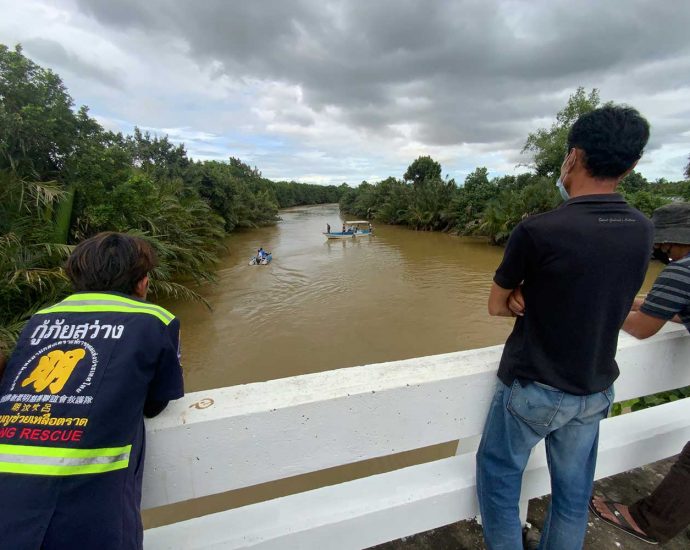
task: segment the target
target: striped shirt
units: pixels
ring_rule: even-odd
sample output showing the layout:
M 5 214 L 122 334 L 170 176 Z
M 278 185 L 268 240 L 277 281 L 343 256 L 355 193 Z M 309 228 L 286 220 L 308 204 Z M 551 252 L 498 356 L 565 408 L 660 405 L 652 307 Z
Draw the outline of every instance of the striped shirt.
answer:
M 665 267 L 654 283 L 652 288 L 640 309 L 643 313 L 660 319 L 669 320 L 677 314 L 686 327 L 690 327 L 690 255 L 674 262 Z

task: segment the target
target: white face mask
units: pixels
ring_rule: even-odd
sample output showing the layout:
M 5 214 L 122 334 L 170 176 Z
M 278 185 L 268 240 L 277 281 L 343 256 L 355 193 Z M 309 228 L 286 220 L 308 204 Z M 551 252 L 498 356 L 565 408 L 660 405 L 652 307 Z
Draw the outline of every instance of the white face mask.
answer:
M 570 157 L 574 149 L 569 149 L 563 162 L 561 166 L 561 172 L 557 181 L 556 184 L 561 196 L 564 201 L 568 201 L 571 197 L 565 188 L 563 180 L 564 174 L 563 176 L 564 168 Z
M 564 201 L 566 201 L 570 199 L 570 197 L 567 191 L 564 186 L 563 182 L 560 176 L 559 177 L 556 183 L 558 189 Z

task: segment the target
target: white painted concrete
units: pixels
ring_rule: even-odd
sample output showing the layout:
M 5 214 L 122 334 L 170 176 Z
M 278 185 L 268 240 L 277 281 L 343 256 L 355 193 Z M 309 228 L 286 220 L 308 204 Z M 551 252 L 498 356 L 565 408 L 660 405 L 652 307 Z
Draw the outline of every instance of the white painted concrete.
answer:
M 474 455 L 466 454 L 370 477 L 183 522 L 146 532 L 146 548 L 158 549 L 237 548 L 268 549 L 348 549 L 363 548 L 472 517 L 476 514 Z M 675 454 L 690 437 L 690 400 L 683 400 L 629 415 L 608 419 L 602 423 L 601 441 L 596 477 L 600 478 Z M 523 497 L 532 498 L 549 492 L 548 473 L 542 444 L 536 450 L 528 465 L 523 484 Z
M 443 442 L 467 439 L 456 457 L 237 509 L 146 532 L 147 548 L 360 548 L 476 515 L 474 488 L 474 450 L 492 394 L 502 346 L 482 349 L 339 370 L 191 394 L 171 406 L 171 410 L 147 424 L 148 446 L 144 493 L 144 507 L 168 504 Z M 598 475 L 608 475 L 675 454 L 690 437 L 690 405 L 684 401 L 608 420 L 603 424 Z M 690 384 L 690 338 L 682 327 L 671 326 L 652 339 L 643 342 L 622 334 L 617 358 L 623 374 L 616 385 L 617 401 Z M 536 451 L 526 475 L 523 499 L 549 492 L 543 450 Z

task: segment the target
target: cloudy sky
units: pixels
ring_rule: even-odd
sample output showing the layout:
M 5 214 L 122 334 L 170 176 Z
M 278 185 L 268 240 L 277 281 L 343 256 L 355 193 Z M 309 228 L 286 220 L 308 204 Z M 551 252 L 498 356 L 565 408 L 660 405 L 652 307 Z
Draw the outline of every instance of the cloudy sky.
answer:
M 191 156 L 198 159 L 238 157 L 261 170 L 269 178 L 325 183 L 376 181 L 390 175 L 400 176 L 418 155 L 429 154 L 442 163 L 444 172 L 460 181 L 477 166 L 487 166 L 493 176 L 525 170 L 517 165 L 529 161 L 519 154 L 528 132 L 548 126 L 576 87 L 599 88 L 602 99 L 634 105 L 652 122 L 652 137 L 639 170 L 648 178 L 680 179 L 690 151 L 690 2 L 683 0 L 523 0 L 446 1 L 434 0 L 197 0 L 0 0 L 0 42 L 11 46 L 21 42 L 27 55 L 61 75 L 76 103 L 89 105 L 92 115 L 109 129 L 130 132 L 135 125 L 185 143 Z

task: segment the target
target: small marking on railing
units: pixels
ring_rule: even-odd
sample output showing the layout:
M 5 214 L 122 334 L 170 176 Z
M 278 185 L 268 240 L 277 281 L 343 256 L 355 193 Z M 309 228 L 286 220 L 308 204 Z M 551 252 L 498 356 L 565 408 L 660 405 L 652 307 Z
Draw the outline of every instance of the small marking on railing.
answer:
M 189 408 L 204 409 L 208 408 L 214 404 L 214 400 L 211 398 L 205 398 L 189 406 Z

